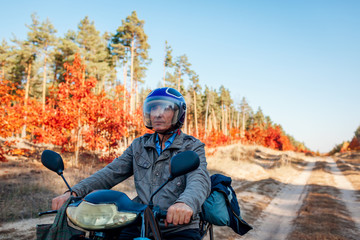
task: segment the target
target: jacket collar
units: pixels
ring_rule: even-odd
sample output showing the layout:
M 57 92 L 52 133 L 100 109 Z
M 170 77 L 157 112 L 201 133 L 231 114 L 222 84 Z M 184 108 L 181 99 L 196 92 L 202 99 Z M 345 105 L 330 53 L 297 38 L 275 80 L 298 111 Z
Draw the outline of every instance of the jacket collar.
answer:
M 156 149 L 155 144 L 156 138 L 155 134 L 151 134 L 149 138 L 145 140 L 144 147 L 147 148 L 152 148 Z
M 180 149 L 182 147 L 184 140 L 184 132 L 183 134 L 180 130 L 180 134 L 178 134 L 175 138 L 173 142 L 167 149 Z M 154 134 L 150 134 L 152 135 L 145 141 L 144 146 L 146 148 L 152 148 L 156 149 L 155 145 L 156 139 L 156 137 L 155 132 Z
M 183 146 L 184 138 L 184 132 L 183 134 L 180 130 L 180 134 L 178 134 L 175 138 L 173 142 L 168 148 L 169 149 L 179 149 Z

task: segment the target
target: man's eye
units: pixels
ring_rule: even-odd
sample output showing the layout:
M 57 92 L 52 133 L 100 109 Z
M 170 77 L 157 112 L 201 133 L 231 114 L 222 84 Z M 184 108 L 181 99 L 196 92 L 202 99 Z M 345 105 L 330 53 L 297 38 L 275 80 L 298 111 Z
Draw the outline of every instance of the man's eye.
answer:
M 166 106 L 164 110 L 167 111 L 168 111 L 172 110 L 172 106 Z
M 155 107 L 151 107 L 151 111 L 157 111 L 159 108 L 159 106 L 153 106 Z

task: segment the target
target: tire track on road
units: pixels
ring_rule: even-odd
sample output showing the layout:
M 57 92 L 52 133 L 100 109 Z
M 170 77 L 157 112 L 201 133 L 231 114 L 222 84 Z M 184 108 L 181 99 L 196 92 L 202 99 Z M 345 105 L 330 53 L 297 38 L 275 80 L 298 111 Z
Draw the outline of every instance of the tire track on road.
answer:
M 356 191 L 352 184 L 348 180 L 342 173 L 335 162 L 333 158 L 329 157 L 326 160 L 331 172 L 334 179 L 336 186 L 333 186 L 337 188 L 338 188 L 341 193 L 342 197 L 342 200 L 350 214 L 356 226 L 358 232 L 360 232 L 360 202 L 357 201 L 356 192 Z
M 255 239 L 275 239 L 279 240 L 286 239 L 287 235 L 291 232 L 292 228 L 291 224 L 292 220 L 296 218 L 298 210 L 299 210 L 306 195 L 306 188 L 307 182 L 315 165 L 316 158 L 307 158 L 308 163 L 301 174 L 286 185 L 276 196 L 262 213 L 258 220 L 253 224 L 254 230 L 245 235 L 244 239 L 250 240 Z

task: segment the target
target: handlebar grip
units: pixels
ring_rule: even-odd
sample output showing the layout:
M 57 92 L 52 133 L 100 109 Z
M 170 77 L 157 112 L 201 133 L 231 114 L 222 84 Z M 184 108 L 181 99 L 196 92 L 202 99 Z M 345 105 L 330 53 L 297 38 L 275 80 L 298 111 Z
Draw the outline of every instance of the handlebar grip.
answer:
M 51 211 L 42 212 L 38 213 L 38 217 L 39 216 L 50 214 L 54 214 L 58 212 L 58 210 L 49 210 Z
M 167 213 L 167 212 L 168 211 L 159 209 L 158 215 L 159 219 L 166 219 Z
M 153 212 L 156 218 L 160 220 L 166 219 L 167 214 L 167 210 L 161 210 L 159 206 L 155 206 L 153 209 Z

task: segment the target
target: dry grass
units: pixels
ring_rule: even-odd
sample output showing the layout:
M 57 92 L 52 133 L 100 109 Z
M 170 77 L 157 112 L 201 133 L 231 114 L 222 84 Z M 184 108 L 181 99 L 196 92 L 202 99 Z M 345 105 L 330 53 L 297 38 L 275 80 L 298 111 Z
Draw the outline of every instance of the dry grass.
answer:
M 38 212 L 46 211 L 51 209 L 51 199 L 65 192 L 67 188 L 61 177 L 47 169 L 40 163 L 40 156 L 39 154 L 29 158 L 8 156 L 9 161 L 4 163 L 0 163 L 0 224 L 6 222 L 10 222 L 18 220 L 37 217 Z M 89 176 L 97 170 L 102 166 L 92 167 L 93 159 L 86 154 L 82 155 L 80 167 L 76 168 L 71 166 L 68 161 L 70 158 L 69 154 L 62 154 L 65 164 L 64 176 L 71 187 L 81 180 Z M 133 180 L 129 179 L 113 189 L 125 192 L 131 197 L 135 197 Z
M 49 210 L 51 207 L 51 199 L 56 196 L 63 193 L 66 189 L 66 186 L 62 180 L 57 174 L 46 169 L 40 163 L 28 161 L 21 159 L 13 159 L 5 163 L 1 163 L 0 180 L 0 223 L 18 220 L 37 216 L 38 212 Z M 67 169 L 64 174 L 70 184 L 71 185 L 88 176 L 96 170 L 87 167 L 82 169 Z
M 207 158 L 208 163 L 208 167 L 211 172 L 221 172 L 235 179 L 242 179 L 255 181 L 272 178 L 285 183 L 289 180 L 289 177 L 294 177 L 298 175 L 306 163 L 304 154 L 277 151 L 258 146 L 249 146 L 237 144 L 237 145 L 228 146 L 220 149 L 214 154 Z
M 42 187 L 40 183 L 44 181 L 40 170 L 30 170 L 32 169 L 37 169 L 31 164 L 28 169 L 22 166 L 17 167 L 17 163 L 12 161 L 2 165 L 2 173 L 0 177 L 0 192 L 1 196 L 0 201 L 0 223 L 3 222 L 27 218 L 35 216 L 35 211 L 38 210 L 42 211 L 49 207 L 48 201 L 43 198 L 49 195 L 51 191 Z
M 0 163 L 0 223 L 6 221 L 12 221 L 36 216 L 39 211 L 49 210 L 51 206 L 51 199 L 55 196 L 61 194 L 66 190 L 66 186 L 60 177 L 56 174 L 45 168 L 40 162 L 41 154 L 44 149 L 52 149 L 60 153 L 60 149 L 50 145 L 37 145 L 24 141 L 20 141 L 13 139 L 15 144 L 10 147 L 3 145 L 8 154 L 6 157 L 9 162 Z M 65 167 L 64 175 L 71 186 L 96 171 L 100 166 L 95 168 L 93 163 L 98 159 L 94 154 L 81 153 L 80 160 L 81 167 L 77 168 L 72 168 L 70 162 L 75 154 L 71 153 L 61 153 L 62 157 L 64 161 Z M 25 155 L 18 155 L 13 153 L 16 152 L 25 152 Z M 3 144 L 5 140 L 0 138 L 0 144 Z

